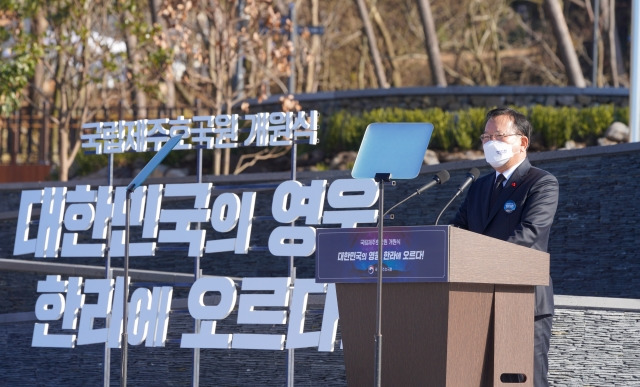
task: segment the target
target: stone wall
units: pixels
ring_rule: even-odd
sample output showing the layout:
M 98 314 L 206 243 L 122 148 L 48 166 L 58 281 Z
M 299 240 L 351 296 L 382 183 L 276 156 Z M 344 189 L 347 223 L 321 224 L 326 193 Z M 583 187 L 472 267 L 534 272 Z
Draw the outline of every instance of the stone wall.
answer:
M 640 386 L 640 349 L 638 344 L 640 329 L 640 311 L 619 311 L 607 310 L 558 308 L 554 317 L 550 351 L 549 379 L 551 385 L 576 387 L 587 386 Z
M 640 299 L 640 251 L 638 215 L 640 211 L 640 144 L 624 144 L 611 146 L 530 154 L 532 164 L 552 172 L 560 181 L 560 200 L 550 240 L 551 268 L 556 294 L 563 295 Z M 639 345 L 640 309 L 617 310 L 559 307 L 554 320 L 550 366 L 550 379 L 553 386 L 614 385 L 640 385 Z M 30 348 L 33 320 L 11 321 L 10 317 L 33 311 L 36 297 L 35 287 L 42 274 L 10 272 L 0 268 L 0 285 L 2 289 L 0 335 L 0 380 L 9 385 L 100 385 L 102 380 L 103 347 L 99 345 L 80 346 L 71 350 Z M 286 352 L 203 350 L 200 385 L 248 386 L 252 385 L 281 386 L 286 384 Z M 451 174 L 451 180 L 412 199 L 397 209 L 394 220 L 386 221 L 385 225 L 432 225 L 442 207 L 454 193 L 470 168 L 477 167 L 485 174 L 489 169 L 482 160 L 453 162 L 423 167 L 417 179 L 397 181 L 396 185 L 385 190 L 385 206 L 390 206 L 406 197 L 428 181 L 438 170 L 447 169 Z M 132 347 L 129 357 L 129 384 L 147 386 L 152 378 L 158 386 L 189 385 L 191 378 L 190 364 L 192 352 L 178 347 L 179 332 L 186 332 L 191 323 L 179 313 L 172 314 L 167 348 Z M 287 276 L 288 259 L 273 257 L 263 252 L 251 252 L 246 255 L 203 257 L 202 266 L 204 274 L 242 277 Z M 345 385 L 342 352 L 320 353 L 313 349 L 295 351 L 295 383 L 300 386 Z M 37 188 L 41 185 L 28 184 L 0 185 L 0 258 L 35 260 L 27 256 L 12 257 L 17 204 L 20 190 Z M 249 189 L 258 191 L 257 216 L 270 212 L 270 184 L 289 179 L 287 172 L 204 179 L 214 182 L 219 189 Z M 193 271 L 193 261 L 180 252 L 159 252 L 157 257 L 132 260 L 130 267 L 188 273 Z M 317 179 L 349 178 L 349 172 L 300 172 L 297 179 L 305 183 Z M 298 278 L 314 277 L 313 258 L 295 258 Z M 272 225 L 268 222 L 254 225 L 252 244 L 263 245 Z M 112 350 L 112 386 L 119 383 L 119 350 Z M 99 266 L 105 264 L 103 259 L 60 259 L 55 261 Z M 442 217 L 441 224 L 452 217 L 462 198 L 458 198 Z M 310 313 L 310 323 L 318 319 L 319 313 Z M 113 266 L 122 266 L 122 260 L 113 259 Z M 116 185 L 126 185 L 129 181 L 116 181 Z M 105 182 L 86 182 L 94 186 Z M 177 291 L 175 297 L 185 297 Z

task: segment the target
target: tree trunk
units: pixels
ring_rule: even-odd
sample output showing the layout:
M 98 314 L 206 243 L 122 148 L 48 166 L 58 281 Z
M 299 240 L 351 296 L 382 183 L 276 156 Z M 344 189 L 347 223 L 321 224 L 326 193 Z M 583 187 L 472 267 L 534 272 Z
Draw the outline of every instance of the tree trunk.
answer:
M 65 53 L 60 51 L 57 62 L 56 77 L 56 84 L 54 98 L 54 112 L 57 113 L 55 130 L 51 132 L 54 134 L 59 166 L 59 181 L 68 181 L 68 171 L 70 164 L 67 157 L 67 151 L 69 147 L 68 134 L 68 130 L 64 130 L 65 116 L 68 111 L 68 107 L 67 100 L 63 91 L 64 85 L 64 78 L 67 57 Z
M 31 112 L 37 112 L 40 108 L 42 120 L 44 122 L 46 116 L 45 107 L 48 105 L 45 103 L 47 94 L 44 89 L 45 81 L 45 70 L 44 61 L 38 60 L 34 68 L 34 72 L 30 88 L 29 89 L 31 105 Z M 46 164 L 50 164 L 50 133 L 42 126 L 39 141 L 39 163 Z M 42 8 L 38 8 L 33 18 L 33 33 L 35 34 L 37 42 L 41 44 L 47 28 L 47 21 L 45 17 Z M 48 121 L 45 125 L 49 125 Z
M 564 64 L 566 73 L 569 80 L 570 85 L 585 88 L 586 84 L 571 37 L 570 33 L 567 26 L 562 9 L 558 0 L 546 0 L 544 1 L 548 16 L 550 18 L 555 35 L 558 43 L 558 48 L 560 52 L 560 56 Z
M 79 72 L 76 73 L 79 79 L 78 83 L 74 84 L 65 79 L 57 78 L 57 85 L 56 90 L 60 89 L 61 95 L 58 112 L 58 127 L 60 139 L 60 146 L 59 150 L 60 158 L 60 176 L 59 174 L 60 181 L 68 181 L 69 177 L 69 171 L 76 156 L 81 147 L 81 142 L 79 138 L 72 138 L 71 124 L 74 112 L 81 103 L 83 105 L 82 114 L 79 120 L 81 122 L 86 122 L 88 118 L 88 105 L 91 98 L 91 91 L 92 83 L 87 81 L 89 68 L 89 64 L 91 60 L 88 47 L 88 39 L 87 35 L 83 35 L 82 40 L 79 44 L 78 63 Z M 88 8 L 90 4 L 89 2 L 85 4 L 85 15 L 87 16 L 80 21 L 87 29 L 92 23 L 92 16 Z M 61 57 L 65 58 L 67 57 L 60 52 Z M 58 75 L 64 74 L 64 72 L 59 72 Z M 79 90 L 75 90 L 78 86 Z
M 175 75 L 171 64 L 166 67 L 163 78 L 166 88 L 165 102 L 167 107 L 171 109 L 176 107 L 176 98 Z M 154 24 L 159 24 L 166 35 L 167 32 L 167 22 L 162 18 L 158 18 L 158 11 L 161 4 L 161 0 L 149 0 L 150 13 L 152 22 Z
M 375 69 L 379 87 L 384 88 L 389 88 L 389 84 L 386 77 L 377 44 L 377 40 L 370 21 L 365 0 L 356 0 L 363 24 L 369 45 L 369 49 L 371 54 Z
M 45 98 L 44 84 L 45 82 L 45 67 L 43 61 L 39 60 L 35 65 L 32 86 L 30 89 L 30 97 L 32 105 L 36 110 L 41 107 Z M 33 18 L 33 32 L 36 37 L 37 41 L 41 44 L 47 28 L 47 21 L 44 15 L 44 11 L 39 6 Z
M 308 93 L 313 93 L 317 92 L 318 84 L 318 67 L 317 65 L 321 50 L 321 37 L 317 34 L 311 35 L 311 47 L 307 69 L 307 76 L 305 90 Z M 320 26 L 319 13 L 319 0 L 311 0 L 311 10 L 312 26 Z
M 610 62 L 612 77 L 612 82 L 614 87 L 619 87 L 619 77 L 617 59 L 617 50 L 615 36 L 616 27 L 615 24 L 615 0 L 609 0 L 609 15 L 608 32 L 609 44 Z
M 395 51 L 395 46 L 393 40 L 384 20 L 378 11 L 376 6 L 375 1 L 371 5 L 371 15 L 379 29 L 382 35 L 391 65 L 392 80 L 395 87 L 402 87 L 402 80 L 401 75 L 398 70 L 398 66 Z
M 428 56 L 432 76 L 432 80 L 438 87 L 446 87 L 447 84 L 441 60 L 437 35 L 433 19 L 429 0 L 418 0 L 418 4 L 420 9 L 420 14 L 424 29 L 426 49 Z
M 129 66 L 129 73 L 131 81 L 131 88 L 132 92 L 131 99 L 134 104 L 134 119 L 146 118 L 147 99 L 145 93 L 139 84 L 137 78 L 141 73 L 140 54 L 138 50 L 138 41 L 135 33 L 127 29 L 125 21 L 127 17 L 132 17 L 126 12 L 121 12 L 121 23 L 125 26 L 126 44 L 126 49 Z

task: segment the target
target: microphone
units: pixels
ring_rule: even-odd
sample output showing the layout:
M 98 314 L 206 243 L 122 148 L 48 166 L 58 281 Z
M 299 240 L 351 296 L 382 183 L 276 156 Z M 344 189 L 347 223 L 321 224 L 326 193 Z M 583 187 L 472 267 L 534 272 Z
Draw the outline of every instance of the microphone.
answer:
M 419 195 L 423 192 L 435 185 L 439 184 L 443 184 L 449 180 L 450 176 L 449 172 L 445 170 L 442 170 L 435 175 L 433 176 L 432 181 L 431 181 L 420 188 L 411 196 Z
M 477 168 L 473 168 L 467 173 L 465 181 L 461 184 L 456 193 L 455 196 L 456 197 L 470 185 L 479 175 L 479 171 Z
M 428 189 L 436 185 L 445 183 L 449 180 L 450 176 L 449 172 L 445 170 L 442 170 L 432 177 L 432 180 L 418 189 L 413 193 L 409 196 L 393 206 L 388 210 L 384 213 L 383 217 L 387 215 L 389 212 L 405 202 L 415 196 L 421 194 Z
M 455 199 L 479 176 L 479 170 L 474 167 L 467 173 L 466 178 L 462 184 L 458 188 L 454 195 L 445 206 L 439 214 L 434 224 L 437 225 L 441 216 L 444 212 Z

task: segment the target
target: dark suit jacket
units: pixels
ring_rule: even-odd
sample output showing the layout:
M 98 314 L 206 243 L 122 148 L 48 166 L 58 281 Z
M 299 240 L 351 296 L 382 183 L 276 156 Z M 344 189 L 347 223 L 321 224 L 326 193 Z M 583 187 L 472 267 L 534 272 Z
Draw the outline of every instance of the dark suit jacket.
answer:
M 482 176 L 471 185 L 464 201 L 452 222 L 454 226 L 542 251 L 547 251 L 551 226 L 556 212 L 559 194 L 559 186 L 556 178 L 548 172 L 531 166 L 529 160 L 525 159 L 508 180 L 493 208 L 489 208 L 489 201 L 495 176 L 495 172 Z M 553 289 L 551 279 L 548 286 L 536 286 L 535 291 L 536 300 L 535 316 L 553 314 Z

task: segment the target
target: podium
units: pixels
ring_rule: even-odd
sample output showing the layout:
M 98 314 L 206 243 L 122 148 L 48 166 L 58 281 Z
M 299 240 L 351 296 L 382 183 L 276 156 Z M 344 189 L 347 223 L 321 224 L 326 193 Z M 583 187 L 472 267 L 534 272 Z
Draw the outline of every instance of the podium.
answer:
M 450 226 L 447 229 L 448 251 L 447 282 L 385 282 L 382 298 L 382 322 L 384 342 L 382 349 L 382 386 L 533 386 L 533 353 L 534 285 L 549 285 L 549 254 Z M 336 283 L 347 382 L 349 386 L 371 386 L 374 382 L 374 337 L 376 321 L 376 283 L 346 283 Z M 509 378 L 519 375 L 524 382 L 511 383 Z

